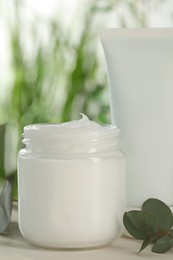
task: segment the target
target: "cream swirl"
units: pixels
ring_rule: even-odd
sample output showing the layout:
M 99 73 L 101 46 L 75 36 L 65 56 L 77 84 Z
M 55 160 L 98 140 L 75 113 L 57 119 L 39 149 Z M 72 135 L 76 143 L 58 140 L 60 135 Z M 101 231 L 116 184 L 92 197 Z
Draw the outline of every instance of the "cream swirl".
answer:
M 35 124 L 24 127 L 24 136 L 23 143 L 31 149 L 37 151 L 48 151 L 54 153 L 69 153 L 70 150 L 72 154 L 73 153 L 92 153 L 106 151 L 116 148 L 117 141 L 119 134 L 120 130 L 117 126 L 107 125 L 101 125 L 93 121 L 89 120 L 86 115 L 82 114 L 82 118 L 78 120 L 57 124 Z
M 103 134 L 106 132 L 111 132 L 111 131 L 118 135 L 119 133 L 119 129 L 117 126 L 107 125 L 101 125 L 93 121 L 89 120 L 89 119 L 86 115 L 81 113 L 82 117 L 81 119 L 77 120 L 75 120 L 63 123 L 47 124 L 35 124 L 24 127 L 24 132 L 25 138 L 29 137 L 32 133 L 32 135 L 36 134 L 49 134 L 58 135 L 56 136 L 67 134 L 72 135 L 75 133 L 84 135 L 91 134 Z

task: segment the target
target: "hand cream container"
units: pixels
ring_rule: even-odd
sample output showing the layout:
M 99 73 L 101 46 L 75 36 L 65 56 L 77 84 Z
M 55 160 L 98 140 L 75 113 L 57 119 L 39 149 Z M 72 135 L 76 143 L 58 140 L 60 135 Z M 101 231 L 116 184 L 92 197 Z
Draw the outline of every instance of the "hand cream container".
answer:
M 25 148 L 19 151 L 18 166 L 19 215 L 19 225 L 21 232 L 26 240 L 34 244 L 45 247 L 58 248 L 80 248 L 101 246 L 109 243 L 121 234 L 122 226 L 122 221 L 124 194 L 124 155 L 118 148 L 118 143 L 119 129 L 115 126 L 106 125 L 102 126 L 94 122 L 90 121 L 84 114 L 82 119 L 61 124 L 37 124 L 24 127 L 24 137 L 23 141 Z
M 155 197 L 162 200 L 173 209 L 173 191 L 172 187 L 173 181 L 173 118 L 172 114 L 173 108 L 173 28 L 148 28 L 134 29 L 130 29 L 104 29 L 101 36 L 105 57 L 109 82 L 112 123 L 119 126 L 121 130 L 122 141 L 120 146 L 126 152 L 127 167 L 126 190 L 126 204 L 127 210 L 134 208 L 139 208 L 146 199 Z

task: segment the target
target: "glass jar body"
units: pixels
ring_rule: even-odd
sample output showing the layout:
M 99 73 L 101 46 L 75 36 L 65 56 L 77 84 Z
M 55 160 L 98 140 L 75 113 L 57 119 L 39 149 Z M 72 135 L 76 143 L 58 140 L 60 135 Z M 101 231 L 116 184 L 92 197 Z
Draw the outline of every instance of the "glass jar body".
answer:
M 19 203 L 19 227 L 24 237 L 30 242 L 39 246 L 57 248 L 75 248 L 94 247 L 104 245 L 109 243 L 121 234 L 122 227 L 122 218 L 124 207 L 124 156 L 119 150 L 115 153 L 103 156 L 95 155 L 88 155 L 84 157 L 64 158 L 49 158 L 28 152 L 25 148 L 19 152 L 18 175 Z

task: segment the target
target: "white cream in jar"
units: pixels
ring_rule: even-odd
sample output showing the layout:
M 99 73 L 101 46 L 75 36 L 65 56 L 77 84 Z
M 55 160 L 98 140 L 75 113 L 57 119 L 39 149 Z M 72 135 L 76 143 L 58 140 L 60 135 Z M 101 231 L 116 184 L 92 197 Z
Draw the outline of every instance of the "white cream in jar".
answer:
M 93 247 L 108 244 L 120 234 L 122 227 L 122 222 L 124 191 L 124 157 L 122 152 L 117 148 L 119 132 L 118 127 L 107 125 L 102 126 L 89 120 L 84 114 L 82 119 L 61 124 L 37 124 L 24 127 L 24 137 L 23 141 L 25 148 L 19 151 L 18 176 L 19 204 L 19 227 L 24 237 L 30 242 L 39 246 L 56 248 L 74 248 Z

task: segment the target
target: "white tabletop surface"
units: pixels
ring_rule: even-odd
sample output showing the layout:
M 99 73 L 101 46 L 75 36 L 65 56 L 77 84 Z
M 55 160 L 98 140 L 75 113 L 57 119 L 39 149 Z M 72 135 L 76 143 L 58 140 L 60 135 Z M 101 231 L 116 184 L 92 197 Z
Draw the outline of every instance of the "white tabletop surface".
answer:
M 144 249 L 146 250 L 140 253 L 141 254 L 136 254 L 140 247 L 141 242 L 131 238 L 127 238 L 123 237 L 118 239 L 113 243 L 109 246 L 102 248 L 98 249 L 86 250 L 60 250 L 44 249 L 31 245 L 24 240 L 18 228 L 17 219 L 17 207 L 15 204 L 12 216 L 12 222 L 9 227 L 5 235 L 0 235 L 0 260 L 9 260 L 13 259 L 20 260 L 33 260 L 37 259 L 44 260 L 46 259 L 51 260 L 109 260 L 132 260 L 139 259 L 137 260 L 146 259 L 150 260 L 155 259 L 165 259 L 169 260 L 173 259 L 173 249 L 165 254 L 157 254 L 150 252 L 150 248 Z

